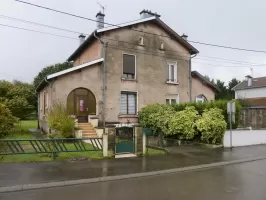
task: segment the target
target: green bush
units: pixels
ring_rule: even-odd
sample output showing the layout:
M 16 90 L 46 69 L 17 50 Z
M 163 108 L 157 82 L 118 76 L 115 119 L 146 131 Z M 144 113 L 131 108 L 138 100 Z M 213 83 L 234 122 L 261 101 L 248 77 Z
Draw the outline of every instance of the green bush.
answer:
M 151 128 L 154 132 L 158 132 L 157 133 L 161 131 L 163 132 L 167 132 L 168 130 L 168 124 L 170 119 L 171 119 L 175 112 L 173 108 L 169 105 L 159 104 L 151 104 L 153 105 L 149 105 L 141 109 L 141 110 L 139 113 L 139 120 L 141 124 L 144 128 Z
M 165 134 L 172 135 L 176 135 L 179 139 L 183 139 L 190 140 L 194 138 L 196 133 L 197 133 L 196 126 L 196 120 L 199 118 L 198 111 L 195 110 L 195 107 L 192 106 L 188 106 L 190 107 L 186 107 L 183 111 L 176 112 L 170 120 L 169 123 L 169 129 L 167 133 Z
M 6 136 L 11 133 L 14 127 L 14 123 L 18 121 L 17 120 L 16 118 L 12 116 L 11 112 L 5 105 L 0 103 L 0 138 L 2 138 Z
M 180 111 L 184 110 L 187 106 L 193 106 L 197 110 L 200 115 L 202 115 L 203 111 L 207 109 L 216 108 L 218 108 L 222 110 L 222 114 L 227 124 L 227 128 L 229 129 L 229 124 L 227 110 L 227 102 L 229 101 L 223 100 L 220 100 L 216 101 L 212 101 L 201 103 L 191 102 L 178 104 L 174 104 L 170 105 L 176 110 L 174 111 Z M 241 110 L 241 106 L 239 101 L 235 101 L 236 105 L 236 123 L 232 125 L 235 130 L 238 126 L 240 118 Z
M 222 114 L 222 110 L 217 108 L 212 108 L 210 109 L 204 110 L 204 111 L 201 118 L 200 118 L 196 121 L 196 125 L 199 132 L 200 130 L 201 136 L 201 141 L 206 143 L 213 144 L 221 144 L 223 143 L 223 139 L 226 128 L 226 123 Z
M 48 125 L 51 128 L 58 132 L 59 132 L 61 137 L 66 138 L 72 137 L 72 133 L 74 132 L 75 126 L 75 119 L 70 116 L 67 111 L 66 107 L 63 103 L 59 102 L 58 102 L 56 103 L 55 103 L 52 109 L 48 111 L 47 117 Z

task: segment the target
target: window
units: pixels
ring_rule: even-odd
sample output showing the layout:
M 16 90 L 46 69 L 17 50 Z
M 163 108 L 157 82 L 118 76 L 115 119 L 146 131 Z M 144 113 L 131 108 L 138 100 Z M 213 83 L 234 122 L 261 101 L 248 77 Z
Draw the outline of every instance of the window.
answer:
M 179 97 L 178 96 L 175 98 L 170 98 L 166 99 L 166 104 L 178 104 L 179 102 Z
M 123 74 L 122 78 L 127 79 L 135 79 L 136 63 L 136 59 L 135 55 L 133 55 L 123 54 Z
M 136 113 L 136 95 L 137 97 L 136 93 L 132 92 L 121 92 L 120 103 L 120 114 L 131 115 L 135 115 Z
M 168 82 L 171 83 L 177 83 L 177 66 L 176 62 L 168 62 Z
M 200 95 L 196 97 L 196 102 L 198 103 L 202 103 L 208 100 L 207 99 L 204 95 Z

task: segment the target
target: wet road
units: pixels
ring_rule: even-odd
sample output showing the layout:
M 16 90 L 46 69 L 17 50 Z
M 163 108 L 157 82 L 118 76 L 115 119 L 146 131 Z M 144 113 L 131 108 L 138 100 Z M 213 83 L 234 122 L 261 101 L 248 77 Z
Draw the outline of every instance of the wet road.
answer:
M 266 145 L 257 145 L 259 146 L 233 148 L 233 150 L 227 149 L 209 149 L 190 147 L 185 147 L 169 148 L 170 154 L 168 155 L 122 159 L 113 159 L 79 162 L 55 162 L 33 163 L 20 163 L 0 164 L 0 187 L 17 185 L 22 184 L 26 184 L 43 183 L 57 181 L 62 181 L 82 179 L 98 177 L 120 175 L 133 173 L 137 173 L 161 170 L 198 165 L 203 164 L 247 158 L 253 158 L 257 156 L 266 156 Z
M 188 199 L 221 200 L 266 200 L 266 160 L 246 163 L 208 169 L 200 171 L 187 172 L 172 174 L 150 177 L 123 180 L 97 183 L 75 186 L 56 188 L 36 190 L 20 192 L 0 194 L 0 200 L 51 200 L 55 199 L 60 200 L 87 199 L 108 200 L 133 200 L 137 199 L 166 200 L 173 200 L 180 199 L 184 200 Z

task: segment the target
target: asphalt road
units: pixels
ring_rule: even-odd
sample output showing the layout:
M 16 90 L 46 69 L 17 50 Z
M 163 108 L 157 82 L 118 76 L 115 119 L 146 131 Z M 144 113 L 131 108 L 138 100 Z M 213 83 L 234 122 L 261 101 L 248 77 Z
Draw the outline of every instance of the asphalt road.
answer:
M 62 187 L 29 191 L 8 193 L 0 193 L 0 200 L 63 200 L 84 199 L 107 200 L 133 200 L 137 199 L 154 200 L 172 200 L 180 199 L 184 200 L 188 199 L 221 200 L 266 200 L 266 160 L 259 161 L 214 168 L 210 169 L 157 176 L 114 181 L 67 187 Z

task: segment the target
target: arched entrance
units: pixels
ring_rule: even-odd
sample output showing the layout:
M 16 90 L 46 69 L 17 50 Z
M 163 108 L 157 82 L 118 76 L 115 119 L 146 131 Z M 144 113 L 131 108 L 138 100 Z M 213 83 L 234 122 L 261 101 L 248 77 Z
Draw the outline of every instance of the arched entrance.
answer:
M 69 114 L 71 115 L 75 115 L 78 120 L 78 122 L 84 123 L 88 122 L 88 115 L 96 115 L 96 99 L 94 95 L 90 90 L 83 88 L 77 88 L 70 92 L 67 99 L 67 109 Z

